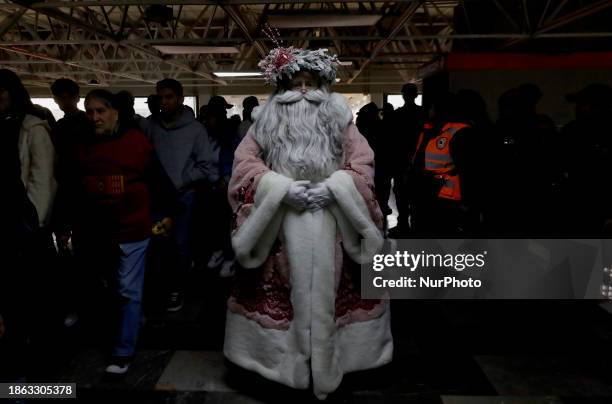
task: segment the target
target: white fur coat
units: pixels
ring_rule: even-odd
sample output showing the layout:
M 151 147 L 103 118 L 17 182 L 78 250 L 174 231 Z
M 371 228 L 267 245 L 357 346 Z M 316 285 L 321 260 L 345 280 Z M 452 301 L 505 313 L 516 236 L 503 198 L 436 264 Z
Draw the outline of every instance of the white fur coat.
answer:
M 298 212 L 281 202 L 293 180 L 266 168 L 260 158 L 258 146 L 251 136 L 247 135 L 236 152 L 233 175 L 229 193 L 236 215 L 236 228 L 231 241 L 246 279 L 229 300 L 224 351 L 229 360 L 266 377 L 294 388 L 307 389 L 312 378 L 314 394 L 322 400 L 338 387 L 345 373 L 382 366 L 391 361 L 393 349 L 387 301 L 363 301 L 349 279 L 348 268 L 366 260 L 380 249 L 383 240 L 379 229 L 381 216 L 373 193 L 373 155 L 365 140 L 351 123 L 346 130 L 344 165 L 326 180 L 336 201 L 323 210 Z M 268 270 L 275 275 L 266 280 L 260 280 Z M 362 252 L 361 240 L 366 248 Z

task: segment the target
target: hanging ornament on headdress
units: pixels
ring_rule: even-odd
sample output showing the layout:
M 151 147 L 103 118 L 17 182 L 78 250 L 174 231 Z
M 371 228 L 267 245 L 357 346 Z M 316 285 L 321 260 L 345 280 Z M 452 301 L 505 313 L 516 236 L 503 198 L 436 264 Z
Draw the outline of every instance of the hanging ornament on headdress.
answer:
M 278 48 L 283 46 L 283 42 L 280 36 L 280 33 L 277 28 L 270 26 L 268 22 L 265 22 L 263 25 L 262 31 L 268 38 L 270 40 L 274 43 L 275 47 Z

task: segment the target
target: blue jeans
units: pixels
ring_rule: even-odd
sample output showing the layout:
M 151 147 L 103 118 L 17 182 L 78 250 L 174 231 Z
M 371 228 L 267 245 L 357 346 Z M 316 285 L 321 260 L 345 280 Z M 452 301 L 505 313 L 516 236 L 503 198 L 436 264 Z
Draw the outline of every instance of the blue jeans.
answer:
M 149 244 L 150 239 L 146 239 L 141 241 L 129 243 L 123 243 L 119 245 L 121 252 L 120 261 L 117 273 L 118 290 L 121 300 L 119 318 L 119 330 L 116 343 L 115 343 L 112 354 L 115 356 L 130 356 L 134 355 L 140 325 L 142 309 L 142 300 L 147 249 Z

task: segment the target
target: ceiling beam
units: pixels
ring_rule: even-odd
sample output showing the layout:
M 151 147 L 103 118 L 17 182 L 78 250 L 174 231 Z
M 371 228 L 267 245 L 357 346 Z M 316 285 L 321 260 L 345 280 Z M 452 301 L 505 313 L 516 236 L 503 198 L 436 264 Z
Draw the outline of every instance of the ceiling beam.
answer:
M 428 8 L 427 9 L 426 3 L 423 3 L 423 9 L 425 13 L 427 20 L 429 23 L 429 27 L 431 32 L 435 31 L 433 24 L 433 20 Z M 434 42 L 436 50 L 440 53 L 442 53 L 442 47 L 440 43 L 441 41 L 437 39 L 434 39 Z M 418 29 L 417 27 L 413 25 L 417 31 L 418 33 Z
M 424 63 L 430 60 L 427 56 L 438 55 L 438 52 L 402 52 L 390 54 L 380 53 L 377 58 L 377 60 L 392 60 L 396 59 L 401 60 L 409 60 Z M 54 60 L 3 60 L 1 63 L 5 65 L 17 65 L 30 64 L 34 65 L 41 64 L 63 64 L 64 61 L 58 59 Z M 150 62 L 150 59 L 141 59 L 124 58 L 120 59 L 108 59 L 104 60 L 105 63 L 116 64 L 122 64 L 135 62 L 138 63 L 143 63 Z M 256 62 L 260 61 L 260 57 L 250 57 L 248 52 L 244 57 L 232 59 L 237 62 Z M 66 60 L 72 62 L 83 64 L 99 64 L 100 60 L 84 59 Z M 343 56 L 341 60 L 352 60 L 357 61 L 363 58 L 356 56 Z M 415 58 L 422 55 L 422 60 Z M 163 65 L 163 63 L 161 63 L 156 66 Z M 612 32 L 608 35 L 612 36 Z
M 211 25 L 217 10 L 218 5 L 215 5 L 209 18 L 204 31 L 200 38 L 205 40 L 208 36 L 209 30 L 211 27 Z M 202 60 L 204 59 L 202 55 L 198 55 L 198 60 Z M 198 17 L 198 19 L 202 18 L 204 15 L 202 12 Z M 207 11 L 209 8 L 209 6 L 205 6 L 203 9 Z M 198 67 L 201 62 L 197 62 L 199 63 L 195 66 Z M 194 22 L 194 28 L 196 24 Z
M 197 25 L 208 11 L 210 7 L 211 6 L 204 6 L 201 11 L 193 22 L 185 29 L 184 36 L 187 37 L 197 26 Z M 209 25 L 207 25 L 207 32 L 209 28 Z M 207 35 L 203 35 L 204 37 Z
M 217 39 L 203 40 L 195 38 L 187 39 L 159 39 L 127 40 L 118 42 L 107 40 L 77 39 L 69 40 L 10 40 L 0 41 L 0 45 L 7 46 L 44 46 L 67 45 L 107 45 L 118 44 L 125 47 L 138 44 L 163 45 L 212 45 L 229 44 L 226 39 Z M 482 34 L 459 34 L 442 32 L 437 34 L 427 34 L 396 36 L 390 41 L 397 41 L 408 42 L 416 40 L 425 40 L 480 39 L 512 39 L 523 40 L 535 37 L 529 34 L 508 34 L 504 33 Z M 347 36 L 323 36 L 319 37 L 310 35 L 295 37 L 281 37 L 282 41 L 292 42 L 290 41 L 328 40 L 333 41 L 338 40 L 348 42 L 365 42 L 377 40 L 381 41 L 385 38 L 379 36 L 369 37 Z M 556 38 L 572 38 L 581 39 L 610 37 L 611 32 L 564 32 L 562 33 L 548 33 L 538 34 L 534 39 L 543 38 L 549 39 Z M 174 61 L 155 56 L 159 62 L 172 64 Z M 138 48 L 140 52 L 150 56 L 145 50 Z M 435 52 L 417 52 L 421 53 L 437 53 Z M 238 44 L 237 40 L 231 44 Z
M 64 65 L 90 71 L 96 73 L 101 73 L 118 77 L 126 78 L 132 80 L 155 84 L 155 81 L 148 80 L 131 74 L 115 72 L 81 64 L 76 62 L 65 61 L 46 55 L 39 54 L 22 49 L 11 47 L 0 46 L 0 50 L 5 50 L 3 51 L 19 54 L 37 59 L 52 61 Z M 36 71 L 33 71 L 29 74 L 36 75 Z M 70 73 L 66 71 L 66 75 L 70 75 Z
M 552 0 L 547 0 L 546 4 L 543 10 L 537 25 L 537 28 L 539 28 L 543 23 L 547 13 L 550 7 L 551 1 Z
M 399 32 L 404 26 L 404 25 L 410 21 L 423 1 L 421 0 L 410 3 L 400 17 L 395 21 L 392 28 L 388 34 L 387 37 L 377 43 L 371 53 L 369 58 L 364 61 L 356 72 L 349 78 L 348 83 L 351 84 L 376 57 L 380 52 Z
M 247 41 L 250 45 L 254 46 L 262 58 L 268 54 L 268 49 L 265 44 L 261 41 L 253 38 L 251 34 L 251 30 L 243 19 L 238 7 L 232 5 L 228 5 L 221 3 L 220 6 L 227 15 L 234 21 L 241 31 Z
M 398 68 L 396 71 L 401 77 L 404 82 L 408 82 L 410 79 L 410 77 L 406 70 L 402 68 Z M 398 44 L 400 43 L 396 42 L 392 44 L 394 51 L 399 52 L 400 50 Z M 397 59 L 393 59 L 390 63 L 395 63 L 402 64 L 400 63 L 397 62 Z
M 30 76 L 34 75 L 40 78 L 45 78 L 53 80 L 60 78 L 59 73 L 47 72 L 42 72 L 32 73 L 31 71 L 22 69 L 18 67 L 12 65 L 8 65 L 4 62 L 0 62 L 0 67 L 8 69 L 25 76 Z M 76 78 L 76 82 L 83 84 L 87 84 L 85 80 Z M 23 80 L 26 85 L 25 80 L 21 79 Z
M 115 36 L 114 30 L 108 14 L 104 6 L 99 7 L 101 8 L 102 12 L 108 27 L 109 32 Z
M 6 18 L 5 18 L 0 25 L 0 37 L 1 37 L 16 24 L 27 10 L 25 9 L 21 9 Z
M 515 38 L 517 39 L 507 41 L 501 48 L 506 48 L 520 43 L 530 38 L 544 38 L 549 31 L 560 28 L 570 23 L 602 11 L 608 8 L 612 7 L 612 0 L 601 0 L 573 11 L 553 20 L 547 22 L 540 26 L 537 31 L 527 38 Z M 597 33 L 593 33 L 593 37 L 598 37 Z
M 60 1 L 46 1 L 30 2 L 33 9 L 64 8 L 71 8 L 93 6 L 112 6 L 139 5 L 143 6 L 164 4 L 169 5 L 216 5 L 220 3 L 227 5 L 250 5 L 273 4 L 284 4 L 289 2 L 286 0 L 226 0 L 221 1 L 215 0 L 177 0 L 163 1 L 157 0 L 142 0 L 138 1 L 132 0 L 103 0 L 99 1 L 74 1 L 70 2 Z M 325 3 L 362 3 L 362 0 L 299 0 L 299 3 L 312 3 L 316 4 Z M 414 0 L 377 0 L 377 2 L 386 3 L 409 3 Z M 10 8 L 11 4 L 2 4 L 0 8 Z
M 522 8 L 524 17 L 525 25 L 527 29 L 527 32 L 531 33 L 532 31 L 531 21 L 530 19 L 528 7 L 527 0 L 523 0 L 522 3 Z
M 336 89 L 349 87 L 362 90 L 364 86 L 383 85 L 389 85 L 400 86 L 404 83 L 399 75 L 396 78 L 392 77 L 385 81 L 375 80 L 371 81 L 355 82 L 350 84 L 341 82 L 334 85 L 335 90 Z M 261 93 L 265 94 L 269 93 L 269 88 L 265 87 L 263 83 L 255 82 L 251 83 L 239 82 L 233 84 L 231 88 L 240 88 L 243 92 L 246 86 L 253 87 L 261 90 Z M 108 87 L 115 88 L 150 88 L 150 86 L 145 84 L 134 84 L 127 82 L 110 82 Z M 184 88 L 201 87 L 215 87 L 219 85 L 212 83 L 182 83 Z M 245 94 L 242 92 L 238 94 Z M 414 73 L 416 75 L 416 69 Z
M 99 36 L 118 44 L 131 50 L 148 56 L 158 61 L 162 61 L 168 64 L 175 66 L 181 70 L 195 74 L 225 86 L 226 82 L 217 78 L 210 74 L 193 70 L 189 67 L 181 63 L 163 58 L 155 51 L 142 48 L 138 46 L 123 42 L 113 34 L 98 26 L 88 24 L 77 18 L 73 17 L 55 9 L 44 8 L 37 10 L 39 13 L 55 19 L 71 26 L 74 26 L 94 33 Z M 33 9 L 30 1 L 24 0 L 13 0 L 13 2 L 22 6 L 28 9 Z
M 118 31 L 116 35 L 120 38 L 124 38 L 124 33 L 125 25 L 127 21 L 128 17 L 129 6 L 125 5 L 123 8 L 120 26 Z
M 270 4 L 265 4 L 258 19 L 257 24 L 255 28 L 255 32 L 262 32 L 270 8 Z M 234 71 L 238 71 L 242 70 L 247 62 L 248 60 L 244 59 L 234 66 Z M 250 58 L 253 53 L 254 47 L 250 45 L 246 51 L 246 58 Z M 304 7 L 308 8 L 310 4 L 304 4 Z M 242 52 L 244 52 L 245 46 L 242 46 Z
M 569 1 L 570 0 L 561 0 L 557 5 L 557 6 L 549 16 L 547 16 L 545 22 L 549 22 L 555 19 L 555 18 L 560 11 L 566 6 Z
M 138 44 L 161 45 L 219 45 L 223 44 L 230 45 L 238 45 L 242 39 L 230 40 L 223 38 L 198 39 L 194 38 L 184 38 L 182 39 L 151 39 L 115 41 L 109 40 L 78 39 L 44 40 L 0 40 L 0 45 L 7 46 L 44 46 L 67 45 L 107 45 L 118 44 L 125 47 Z M 390 41 L 400 41 L 409 43 L 410 41 L 421 40 L 484 39 L 509 39 L 524 40 L 535 37 L 527 33 L 519 34 L 496 33 L 488 34 L 459 34 L 442 32 L 437 34 L 423 34 L 396 36 Z M 281 37 L 282 40 L 287 42 L 296 41 L 322 40 L 352 42 L 366 42 L 376 40 L 381 41 L 386 39 L 380 36 L 369 37 L 365 36 L 323 36 L 319 37 L 310 35 L 309 36 Z M 565 32 L 561 33 L 547 33 L 539 34 L 534 38 L 573 38 L 582 39 L 609 37 L 611 32 Z M 159 62 L 168 63 L 175 62 L 155 55 Z M 139 52 L 148 56 L 152 56 L 143 49 L 138 48 Z M 421 53 L 437 53 L 435 52 L 417 52 Z M 262 41 L 267 39 L 261 37 Z
M 612 6 L 612 0 L 601 0 L 564 15 L 554 20 L 544 24 L 537 32 L 536 35 L 548 32 L 566 25 L 572 22 L 589 16 L 606 9 Z
M 516 21 L 514 19 L 512 15 L 504 8 L 502 4 L 500 4 L 498 0 L 493 0 L 494 4 L 506 19 L 513 27 L 515 31 L 516 32 L 520 32 L 520 28 Z

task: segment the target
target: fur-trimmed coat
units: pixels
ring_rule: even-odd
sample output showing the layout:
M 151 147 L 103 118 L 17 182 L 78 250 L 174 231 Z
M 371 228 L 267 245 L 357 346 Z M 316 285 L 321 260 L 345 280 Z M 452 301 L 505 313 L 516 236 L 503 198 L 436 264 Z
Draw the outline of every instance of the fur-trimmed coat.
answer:
M 359 288 L 360 262 L 364 262 L 382 246 L 382 217 L 373 189 L 373 153 L 365 139 L 350 121 L 350 116 L 345 125 L 343 164 L 326 181 L 336 201 L 322 210 L 299 212 L 281 202 L 293 180 L 269 169 L 262 160 L 260 148 L 249 131 L 236 151 L 232 178 L 229 185 L 229 197 L 234 213 L 234 226 L 232 242 L 240 268 L 228 305 L 224 352 L 230 361 L 270 379 L 298 389 L 308 389 L 312 378 L 314 394 L 322 400 L 339 386 L 344 373 L 378 367 L 391 361 L 393 348 L 388 302 L 383 300 L 361 300 Z M 361 251 L 361 241 L 365 241 L 365 250 Z

